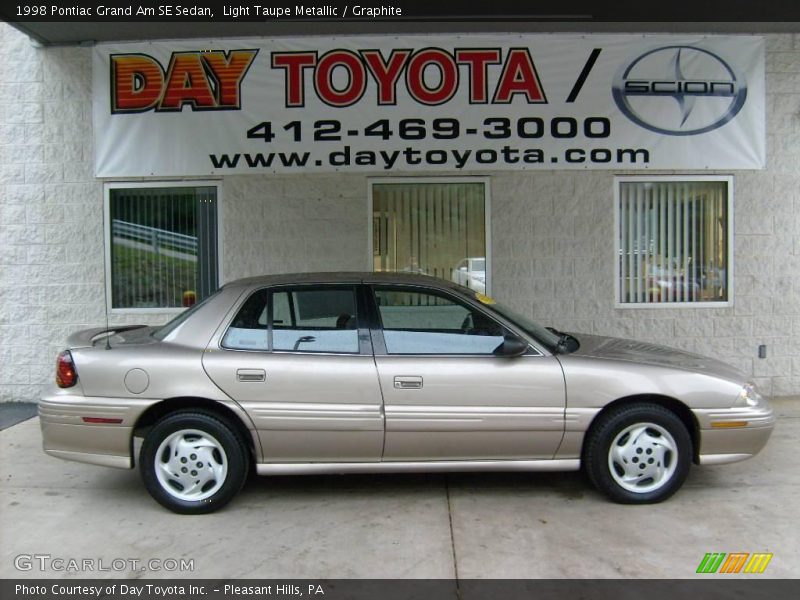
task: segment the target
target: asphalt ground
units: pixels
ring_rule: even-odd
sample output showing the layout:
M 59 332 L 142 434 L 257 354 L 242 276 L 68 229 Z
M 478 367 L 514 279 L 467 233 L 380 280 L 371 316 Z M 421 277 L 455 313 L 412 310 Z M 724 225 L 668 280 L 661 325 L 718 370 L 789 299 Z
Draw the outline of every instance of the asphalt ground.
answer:
M 36 416 L 37 412 L 37 406 L 35 403 L 23 402 L 14 402 L 10 403 L 4 403 L 0 404 L 0 431 L 22 422 Z
M 659 505 L 627 506 L 610 503 L 590 486 L 581 473 L 548 473 L 251 477 L 240 494 L 224 510 L 205 516 L 180 516 L 165 510 L 148 496 L 137 472 L 65 462 L 42 453 L 38 417 L 0 431 L 0 578 L 97 577 L 208 578 L 693 578 L 701 561 L 708 552 L 769 552 L 774 556 L 763 574 L 742 577 L 793 578 L 800 576 L 800 531 L 796 525 L 800 504 L 800 474 L 795 457 L 800 433 L 800 397 L 773 401 L 779 419 L 769 445 L 756 457 L 738 464 L 693 468 L 684 487 L 671 499 Z M 54 568 L 55 559 L 88 559 L 94 561 L 95 570 L 78 572 Z M 169 559 L 192 561 L 191 570 L 166 570 Z M 123 569 L 108 568 L 117 558 L 126 561 Z M 36 554 L 50 558 L 24 560 Z

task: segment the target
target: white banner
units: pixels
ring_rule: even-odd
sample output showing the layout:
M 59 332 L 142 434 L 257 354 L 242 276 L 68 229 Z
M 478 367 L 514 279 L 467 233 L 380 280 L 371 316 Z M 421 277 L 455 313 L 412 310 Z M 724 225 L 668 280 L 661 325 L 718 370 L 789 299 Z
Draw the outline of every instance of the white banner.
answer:
M 513 169 L 761 169 L 765 162 L 764 41 L 753 36 L 565 35 L 401 35 L 171 41 L 96 45 L 93 64 L 93 105 L 97 176 L 196 176 L 250 173 L 357 171 L 391 173 L 439 170 L 468 172 Z

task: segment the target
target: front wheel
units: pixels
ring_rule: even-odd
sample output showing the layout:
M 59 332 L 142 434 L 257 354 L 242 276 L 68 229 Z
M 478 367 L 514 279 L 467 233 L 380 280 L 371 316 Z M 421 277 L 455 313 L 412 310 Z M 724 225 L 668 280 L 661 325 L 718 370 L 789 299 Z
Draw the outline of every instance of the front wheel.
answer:
M 215 416 L 195 411 L 183 411 L 168 415 L 156 423 L 142 443 L 140 469 L 147 490 L 159 503 L 175 512 L 185 514 L 198 514 L 211 512 L 227 504 L 241 488 L 247 476 L 249 455 L 243 443 L 232 427 Z
M 692 453 L 692 442 L 686 427 L 674 413 L 659 405 L 648 403 L 637 403 L 619 407 L 601 416 L 588 433 L 584 455 L 584 468 L 595 487 L 616 502 L 627 503 L 655 503 L 667 499 L 679 489 L 687 477 Z

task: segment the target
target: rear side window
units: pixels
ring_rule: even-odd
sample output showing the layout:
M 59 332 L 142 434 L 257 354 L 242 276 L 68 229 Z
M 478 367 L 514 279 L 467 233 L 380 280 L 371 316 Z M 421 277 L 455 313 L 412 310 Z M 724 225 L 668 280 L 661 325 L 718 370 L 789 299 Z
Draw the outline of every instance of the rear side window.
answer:
M 282 291 L 273 293 L 273 350 L 319 352 L 358 353 L 359 349 L 356 301 L 353 289 L 312 289 Z
M 237 314 L 222 340 L 222 345 L 227 348 L 264 351 L 269 349 L 267 304 L 268 292 L 265 288 L 256 292 L 249 297 Z
M 305 288 L 279 290 L 271 292 L 265 289 L 257 291 L 248 298 L 233 320 L 222 341 L 222 347 L 243 350 L 342 353 L 359 353 L 357 312 L 354 288 Z

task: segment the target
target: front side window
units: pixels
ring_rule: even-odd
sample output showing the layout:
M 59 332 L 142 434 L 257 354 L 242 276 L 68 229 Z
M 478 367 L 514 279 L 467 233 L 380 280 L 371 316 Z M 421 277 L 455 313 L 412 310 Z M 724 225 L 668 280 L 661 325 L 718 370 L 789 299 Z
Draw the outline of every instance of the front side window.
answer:
M 388 354 L 465 354 L 490 355 L 504 340 L 505 328 L 483 313 L 443 295 L 431 292 L 384 288 L 379 288 L 374 292 L 383 329 L 384 340 Z
M 191 306 L 214 292 L 218 286 L 217 259 L 217 188 L 213 186 L 162 186 L 151 187 L 111 187 L 108 191 L 108 207 L 110 242 L 109 272 L 110 278 L 110 303 L 112 309 L 167 309 Z
M 618 180 L 617 221 L 618 282 L 617 293 L 619 306 L 686 303 L 727 304 L 730 300 L 731 215 L 730 182 L 729 178 L 706 178 L 695 180 L 622 178 Z

